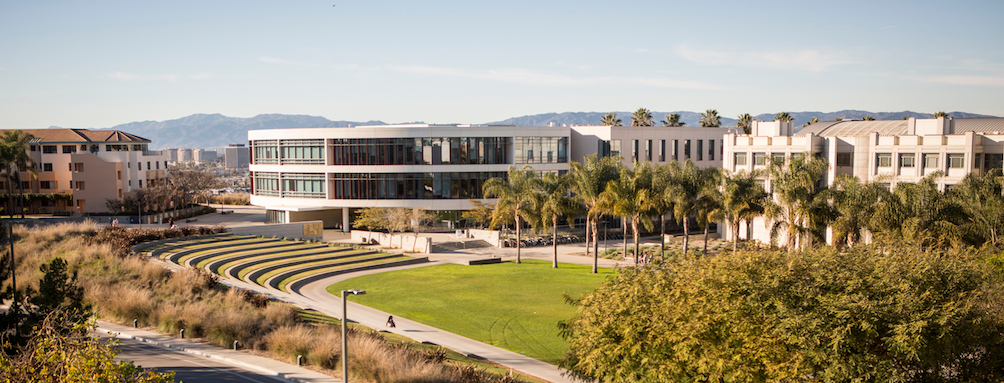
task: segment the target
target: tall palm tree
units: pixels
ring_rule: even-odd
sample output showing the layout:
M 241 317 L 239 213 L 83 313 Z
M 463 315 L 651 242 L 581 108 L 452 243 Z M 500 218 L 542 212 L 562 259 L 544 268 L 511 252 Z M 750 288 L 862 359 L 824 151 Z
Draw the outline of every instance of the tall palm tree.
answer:
M 745 113 L 738 116 L 737 121 L 737 128 L 741 130 L 745 134 L 751 134 L 751 128 L 753 119 L 751 115 L 747 113 Z
M 736 173 L 727 174 L 723 183 L 722 204 L 723 217 L 732 229 L 733 252 L 738 250 L 739 232 L 739 225 L 745 221 L 747 226 L 751 225 L 753 219 L 764 214 L 766 207 L 770 202 L 769 196 L 762 186 L 757 182 L 757 178 L 761 176 L 763 172 L 757 171 L 751 172 L 741 171 Z
M 819 122 L 820 121 L 819 118 L 815 117 L 812 117 L 809 121 L 804 124 L 803 123 L 803 127 L 811 125 Z
M 2 166 L 6 176 L 8 191 L 8 198 L 10 209 L 10 218 L 14 217 L 15 204 L 13 199 L 14 187 L 15 181 L 19 192 L 18 200 L 23 202 L 23 196 L 24 192 L 20 174 L 21 172 L 25 171 L 29 172 L 32 177 L 37 177 L 35 160 L 27 153 L 29 145 L 34 138 L 31 134 L 25 133 L 19 130 L 6 130 L 0 136 L 0 166 Z M 22 219 L 24 212 L 22 207 L 21 211 Z
M 620 161 L 613 157 L 602 157 L 595 154 L 585 156 L 582 163 L 572 161 L 570 165 L 571 188 L 577 200 L 584 205 L 587 220 L 586 229 L 587 257 L 590 250 L 590 238 L 591 236 L 594 258 L 592 273 L 598 273 L 598 238 L 598 222 L 602 212 L 600 205 L 601 194 L 606 188 L 607 183 L 617 177 L 622 166 Z
M 962 238 L 960 228 L 965 219 L 963 208 L 952 198 L 948 198 L 945 194 L 938 190 L 937 179 L 945 175 L 941 171 L 931 174 L 916 183 L 901 182 L 894 187 L 891 198 L 878 202 L 873 220 L 874 231 L 886 233 L 896 238 L 907 240 L 926 242 L 930 245 L 958 244 Z
M 866 116 L 862 118 L 864 119 L 863 120 L 867 121 L 871 121 L 876 119 L 871 116 Z
M 841 174 L 836 177 L 832 191 L 832 203 L 837 214 L 832 226 L 833 230 L 833 239 L 834 245 L 840 247 L 851 246 L 862 241 L 864 231 L 871 227 L 871 220 L 880 201 L 890 198 L 891 194 L 886 186 L 878 183 L 872 182 L 862 184 L 857 177 Z
M 640 237 L 639 224 L 643 223 L 650 230 L 652 225 L 651 220 L 644 220 L 640 219 L 651 209 L 651 165 L 635 163 L 634 170 L 621 167 L 619 178 L 607 183 L 606 188 L 601 194 L 600 207 L 607 213 L 623 217 L 626 224 L 630 224 L 632 228 L 635 251 L 635 264 L 639 264 L 640 252 Z M 626 239 L 625 235 L 625 244 L 624 255 L 627 256 Z
M 523 218 L 532 223 L 535 219 L 534 209 L 537 186 L 539 179 L 536 172 L 528 165 L 519 170 L 514 166 L 510 166 L 507 179 L 495 178 L 489 179 L 483 186 L 484 195 L 488 198 L 497 198 L 496 208 L 493 214 L 492 226 L 506 222 L 510 217 L 515 221 L 516 233 L 517 257 L 516 263 L 521 263 L 521 229 Z
M 786 232 L 787 248 L 794 249 L 808 244 L 814 239 L 818 240 L 832 214 L 828 210 L 828 197 L 818 185 L 818 181 L 828 167 L 826 160 L 808 153 L 792 156 L 788 162 L 771 160 L 769 168 L 771 187 L 774 191 L 776 202 L 768 205 L 766 214 L 773 222 L 771 229 L 771 238 L 772 242 L 779 236 L 782 230 Z
M 933 117 L 935 118 L 944 117 L 946 118 L 949 117 L 948 113 L 947 113 L 943 111 L 939 111 L 939 112 L 934 113 Z
M 640 108 L 632 114 L 631 122 L 632 120 L 631 126 L 653 126 L 653 120 L 652 113 L 648 109 Z
M 682 224 L 684 232 L 684 254 L 689 250 L 689 231 L 690 217 L 695 214 L 698 206 L 698 199 L 703 186 L 703 179 L 707 174 L 688 158 L 682 167 L 678 161 L 669 162 L 668 166 L 673 177 L 667 188 L 661 191 L 668 200 L 672 201 L 674 215 L 678 222 Z
M 553 247 L 553 255 L 552 268 L 558 268 L 557 251 L 557 247 L 558 243 L 556 230 L 559 218 L 573 214 L 577 211 L 580 206 L 573 201 L 569 194 L 570 190 L 569 185 L 571 178 L 567 175 L 560 176 L 554 173 L 547 173 L 540 179 L 538 195 L 538 205 L 537 209 L 540 213 L 539 215 L 541 226 L 545 227 L 549 226 L 551 230 Z
M 670 127 L 682 127 L 686 125 L 686 123 L 680 121 L 681 116 L 677 113 L 673 113 L 664 116 L 663 126 Z
M 601 125 L 610 126 L 622 126 L 622 121 L 617 118 L 617 113 L 608 113 L 601 118 Z
M 660 239 L 661 247 L 660 256 L 665 260 L 665 236 L 666 232 L 665 228 L 666 218 L 666 214 L 672 214 L 673 208 L 673 202 L 669 195 L 660 191 L 667 189 L 674 180 L 673 168 L 668 164 L 661 166 L 657 165 L 653 168 L 651 201 L 652 213 L 659 216 L 660 226 Z
M 702 226 L 704 230 L 704 243 L 703 254 L 707 254 L 710 223 L 719 221 L 724 218 L 723 203 L 724 196 L 720 188 L 722 176 L 721 168 L 711 167 L 704 169 L 696 206 L 698 224 Z
M 964 218 L 959 226 L 962 234 L 970 245 L 977 246 L 987 243 L 996 246 L 1003 242 L 1004 230 L 1004 178 L 1000 169 L 992 169 L 983 174 L 970 173 L 947 193 L 951 199 L 956 202 L 964 213 Z
M 716 109 L 709 109 L 704 113 L 702 113 L 699 122 L 702 127 L 720 127 L 721 123 L 720 117 Z
M 794 118 L 787 112 L 779 112 L 775 114 L 775 120 L 783 122 L 788 122 L 792 120 Z

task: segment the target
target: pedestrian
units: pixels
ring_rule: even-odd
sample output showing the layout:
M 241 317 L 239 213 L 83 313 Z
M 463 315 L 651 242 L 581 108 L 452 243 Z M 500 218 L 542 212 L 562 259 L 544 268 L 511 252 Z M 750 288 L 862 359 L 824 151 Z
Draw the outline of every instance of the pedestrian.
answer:
M 396 328 L 395 322 L 394 321 L 393 316 L 389 316 L 387 321 L 385 325 L 391 328 Z
M 119 225 L 119 221 L 116 217 L 112 222 L 111 225 L 113 226 L 117 226 Z
M 169 228 L 173 228 L 175 227 L 173 217 L 169 217 L 168 220 Z

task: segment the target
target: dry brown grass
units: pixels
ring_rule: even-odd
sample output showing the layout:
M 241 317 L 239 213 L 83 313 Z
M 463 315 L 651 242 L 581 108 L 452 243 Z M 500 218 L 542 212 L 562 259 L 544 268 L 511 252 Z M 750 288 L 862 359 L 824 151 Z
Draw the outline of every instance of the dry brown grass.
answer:
M 141 241 L 181 235 L 204 234 L 208 232 L 157 231 L 149 230 L 129 232 L 120 228 L 101 228 L 91 223 L 55 225 L 28 230 L 21 228 L 15 229 L 19 285 L 36 287 L 41 276 L 38 267 L 56 257 L 62 257 L 78 275 L 78 283 L 85 289 L 85 302 L 92 304 L 99 317 L 130 324 L 134 318 L 143 326 L 156 326 L 159 331 L 176 336 L 184 328 L 186 337 L 202 337 L 211 344 L 230 348 L 234 339 L 247 348 L 269 351 L 278 358 L 291 361 L 301 354 L 309 364 L 330 369 L 340 368 L 340 328 L 300 323 L 295 308 L 287 304 L 268 301 L 257 294 L 223 287 L 217 283 L 216 276 L 194 268 L 171 272 L 141 256 L 130 255 L 127 246 Z M 374 333 L 352 331 L 349 338 L 353 352 L 350 370 L 355 378 L 375 382 L 510 382 L 507 378 L 490 375 L 476 369 L 443 363 L 441 355 L 389 344 Z

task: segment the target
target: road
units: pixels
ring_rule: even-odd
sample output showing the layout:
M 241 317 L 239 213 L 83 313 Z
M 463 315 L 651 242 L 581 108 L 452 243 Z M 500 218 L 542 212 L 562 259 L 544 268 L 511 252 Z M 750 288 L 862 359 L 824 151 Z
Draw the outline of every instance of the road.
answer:
M 175 381 L 190 383 L 203 383 L 228 382 L 276 383 L 290 381 L 271 376 L 265 375 L 243 368 L 207 358 L 190 354 L 176 350 L 127 339 L 119 339 L 120 343 L 116 348 L 122 352 L 115 359 L 122 361 L 131 361 L 142 367 L 162 371 L 176 371 Z M 98 334 L 103 340 L 107 340 L 110 336 L 106 334 Z

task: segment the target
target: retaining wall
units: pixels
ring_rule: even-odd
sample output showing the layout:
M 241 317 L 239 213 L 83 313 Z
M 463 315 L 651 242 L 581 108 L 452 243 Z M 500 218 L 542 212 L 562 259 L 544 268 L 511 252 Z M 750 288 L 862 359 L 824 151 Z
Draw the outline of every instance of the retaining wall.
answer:
M 314 240 L 318 241 L 323 239 L 323 221 L 318 220 L 281 224 L 272 224 L 230 228 L 227 230 L 232 233 L 239 235 L 246 235 L 283 238 L 303 240 Z
M 420 253 L 430 253 L 431 245 L 431 238 L 427 237 L 417 237 L 413 234 L 394 234 L 356 230 L 352 230 L 350 233 L 351 240 L 360 243 L 367 244 L 378 243 L 383 246 L 393 248 L 398 248 L 406 251 Z

